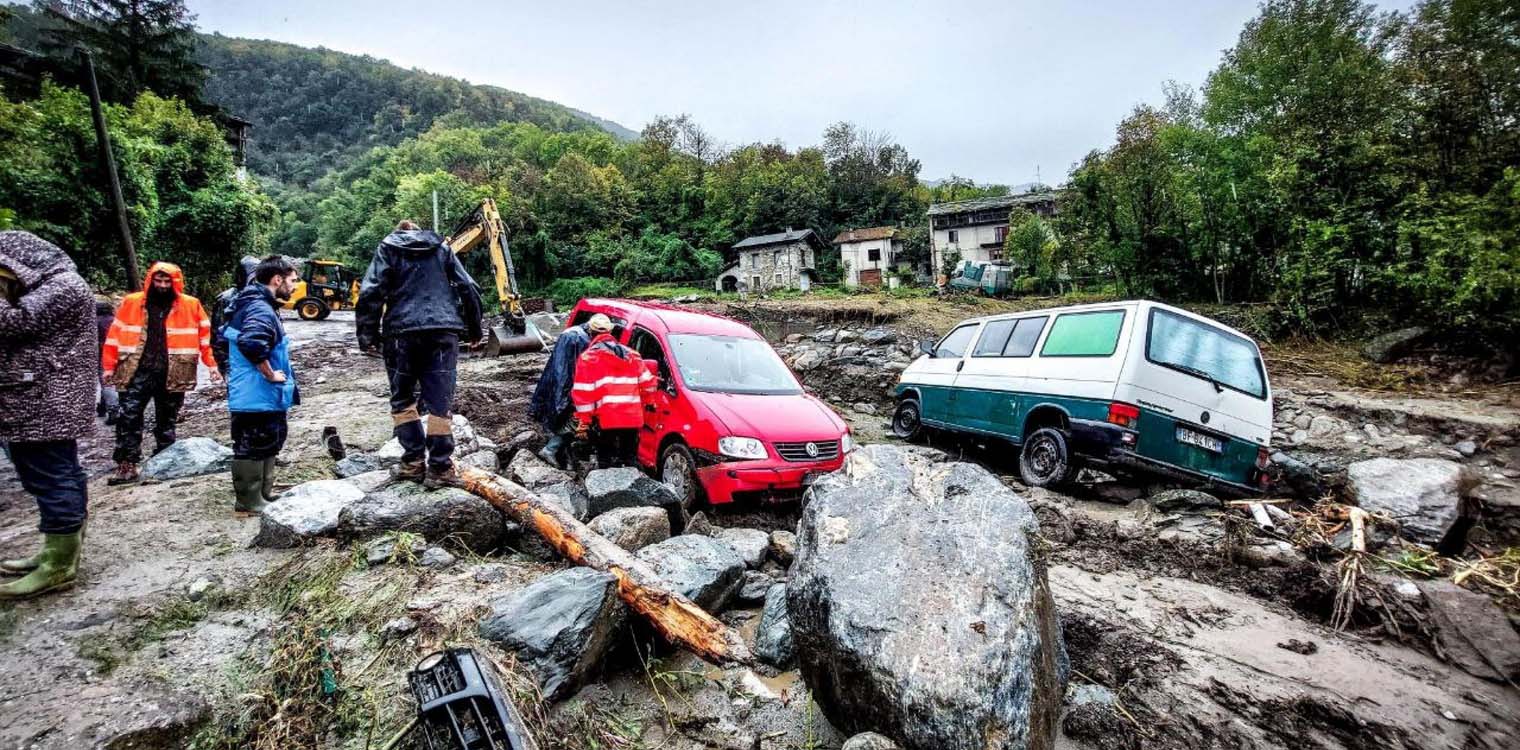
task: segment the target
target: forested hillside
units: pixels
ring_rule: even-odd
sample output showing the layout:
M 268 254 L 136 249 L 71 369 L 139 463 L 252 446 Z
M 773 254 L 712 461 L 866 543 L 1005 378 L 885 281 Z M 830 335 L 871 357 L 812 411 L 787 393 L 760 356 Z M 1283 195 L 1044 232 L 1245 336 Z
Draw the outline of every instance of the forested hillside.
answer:
M 258 174 L 292 184 L 306 185 L 376 146 L 393 145 L 427 130 L 442 118 L 455 125 L 490 125 L 500 122 L 528 122 L 550 131 L 602 129 L 628 140 L 636 135 L 623 127 L 552 102 L 503 89 L 399 67 L 374 58 L 274 42 L 202 34 L 197 57 L 209 70 L 204 99 L 255 123 L 248 166 Z

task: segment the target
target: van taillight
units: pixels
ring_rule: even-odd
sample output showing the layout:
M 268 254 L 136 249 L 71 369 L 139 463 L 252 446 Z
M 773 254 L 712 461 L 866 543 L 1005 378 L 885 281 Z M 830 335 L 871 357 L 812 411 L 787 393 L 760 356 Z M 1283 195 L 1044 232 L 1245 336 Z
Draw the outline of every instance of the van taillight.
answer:
M 1120 402 L 1114 402 L 1109 405 L 1107 421 L 1113 424 L 1128 428 L 1134 428 L 1138 421 L 1140 411 L 1138 407 Z
M 1256 468 L 1264 472 L 1270 468 L 1271 460 L 1271 454 L 1267 448 L 1258 448 L 1258 452 L 1255 464 Z

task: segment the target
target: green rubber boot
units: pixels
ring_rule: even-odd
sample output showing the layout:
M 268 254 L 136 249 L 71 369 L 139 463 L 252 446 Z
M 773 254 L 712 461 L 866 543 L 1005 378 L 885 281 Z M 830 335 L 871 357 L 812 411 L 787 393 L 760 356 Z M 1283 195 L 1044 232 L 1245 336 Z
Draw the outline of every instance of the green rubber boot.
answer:
M 27 598 L 67 588 L 73 585 L 76 579 L 81 546 L 82 533 L 76 532 L 71 534 L 45 534 L 42 552 L 37 556 L 37 567 L 25 576 L 13 582 L 0 586 L 0 601 Z
M 235 515 L 252 515 L 260 513 L 266 505 L 262 492 L 264 477 L 264 462 L 256 460 L 234 459 L 231 464 L 231 469 L 235 498 Z
M 262 464 L 261 487 L 261 497 L 266 502 L 274 502 L 276 496 L 273 491 L 274 483 L 274 474 L 276 466 L 276 457 L 271 457 L 263 460 Z
M 39 552 L 26 558 L 0 560 L 0 574 L 13 576 L 24 575 L 34 570 L 39 566 L 43 552 Z

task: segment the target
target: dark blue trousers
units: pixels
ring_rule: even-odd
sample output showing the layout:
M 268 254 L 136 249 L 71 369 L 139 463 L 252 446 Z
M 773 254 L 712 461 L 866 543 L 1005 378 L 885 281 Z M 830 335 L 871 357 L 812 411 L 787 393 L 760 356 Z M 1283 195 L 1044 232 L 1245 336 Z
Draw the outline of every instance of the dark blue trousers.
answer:
M 440 330 L 402 334 L 387 339 L 384 352 L 390 387 L 390 402 L 395 434 L 403 449 L 403 461 L 414 462 L 426 458 L 431 467 L 440 470 L 450 468 L 455 445 L 451 430 L 452 404 L 456 388 L 458 335 Z
M 32 442 L 11 442 L 7 447 L 7 452 L 16 469 L 23 488 L 34 497 L 38 505 L 41 518 L 39 529 L 43 534 L 70 534 L 80 531 L 87 515 L 87 477 L 78 460 L 77 443 L 73 440 Z

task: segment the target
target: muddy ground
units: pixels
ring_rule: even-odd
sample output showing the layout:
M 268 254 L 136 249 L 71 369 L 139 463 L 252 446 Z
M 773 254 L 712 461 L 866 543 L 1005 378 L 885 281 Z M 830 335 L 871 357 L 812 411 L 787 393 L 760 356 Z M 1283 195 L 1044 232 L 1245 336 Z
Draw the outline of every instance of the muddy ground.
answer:
M 475 625 L 491 600 L 563 565 L 508 549 L 433 571 L 408 563 L 369 569 L 353 550 L 329 544 L 292 552 L 252 548 L 257 520 L 234 519 L 226 474 L 123 488 L 104 486 L 111 440 L 103 430 L 83 447 L 92 474 L 89 536 L 79 585 L 65 593 L 0 609 L 0 747 L 378 747 L 411 717 L 403 674 L 418 658 L 446 644 L 477 645 L 505 666 L 544 748 L 837 748 L 842 742 L 793 672 L 721 670 L 630 633 L 608 660 L 604 677 L 564 703 L 543 707 L 510 658 L 475 636 Z M 1057 746 L 1062 748 L 1361 747 L 1503 748 L 1520 746 L 1520 690 L 1475 678 L 1444 662 L 1417 626 L 1394 635 L 1375 612 L 1365 612 L 1344 630 L 1331 628 L 1335 558 L 1296 553 L 1282 564 L 1259 568 L 1237 560 L 1218 514 L 1156 514 L 1138 490 L 1098 483 L 1066 495 L 1030 490 L 1045 527 L 1051 582 L 1062 616 L 1076 686 L 1102 686 L 1108 696 L 1072 699 Z M 1453 385 L 1446 377 L 1371 370 L 1319 345 L 1269 350 L 1280 421 L 1274 443 L 1331 462 L 1377 455 L 1442 457 L 1465 462 L 1481 479 L 1480 493 L 1493 507 L 1518 506 L 1520 416 L 1513 391 Z M 351 320 L 340 312 L 325 322 L 288 321 L 304 403 L 293 412 L 281 484 L 332 477 L 332 463 L 318 439 L 324 425 L 337 425 L 351 449 L 375 449 L 390 436 L 383 367 L 353 349 Z M 778 342 L 828 326 L 884 324 L 911 340 L 988 309 L 981 300 L 964 310 L 924 301 L 884 300 L 879 303 L 775 303 L 723 311 L 757 323 Z M 457 409 L 500 445 L 526 428 L 527 395 L 544 356 L 464 360 Z M 835 404 L 865 441 L 885 439 L 887 393 L 865 394 L 824 369 L 808 384 Z M 0 555 L 18 554 L 34 544 L 35 507 L 0 465 Z M 229 440 L 221 392 L 209 387 L 190 396 L 180 433 Z M 796 522 L 794 505 L 724 509 L 714 515 L 718 525 L 787 528 Z M 946 440 L 938 444 L 1015 481 L 1005 448 Z M 1472 555 L 1503 548 L 1502 530 L 1478 528 Z M 738 609 L 722 617 L 752 638 L 758 611 Z M 1393 381 L 1405 389 L 1393 394 L 1366 388 Z M 1491 590 L 1512 614 L 1520 601 Z M 269 706 L 279 689 L 299 698 Z M 1391 579 L 1401 571 L 1380 569 L 1367 575 Z

